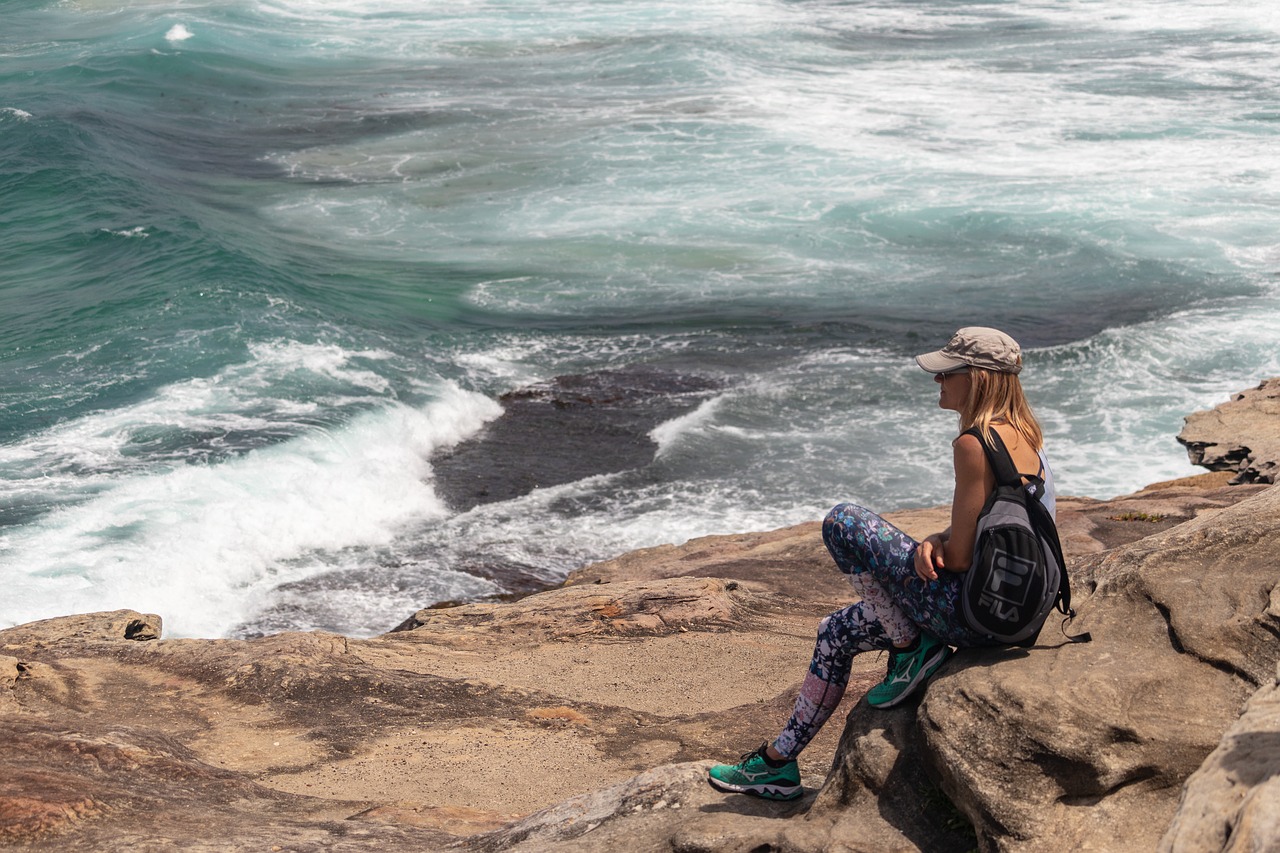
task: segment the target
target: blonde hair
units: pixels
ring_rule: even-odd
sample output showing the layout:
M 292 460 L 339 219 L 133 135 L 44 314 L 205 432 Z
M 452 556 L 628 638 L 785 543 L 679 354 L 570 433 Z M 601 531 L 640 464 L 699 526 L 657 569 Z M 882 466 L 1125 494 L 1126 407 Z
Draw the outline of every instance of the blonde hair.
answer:
M 1043 436 L 1041 428 L 1025 396 L 1018 375 L 972 367 L 968 371 L 970 379 L 970 388 L 968 398 L 960 412 L 960 432 L 976 427 L 989 439 L 992 422 L 1004 421 L 1024 436 L 1038 452 L 1043 447 Z

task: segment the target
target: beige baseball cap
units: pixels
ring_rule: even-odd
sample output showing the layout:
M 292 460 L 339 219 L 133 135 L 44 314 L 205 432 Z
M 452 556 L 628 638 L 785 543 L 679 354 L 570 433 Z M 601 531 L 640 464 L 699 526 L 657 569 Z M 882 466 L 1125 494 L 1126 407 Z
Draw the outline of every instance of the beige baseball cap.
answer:
M 917 356 L 915 360 L 920 367 L 931 373 L 945 373 L 968 367 L 976 367 L 1004 373 L 1018 374 L 1022 368 L 1020 345 L 1008 335 L 994 328 L 982 327 L 966 327 L 958 330 L 943 349 Z

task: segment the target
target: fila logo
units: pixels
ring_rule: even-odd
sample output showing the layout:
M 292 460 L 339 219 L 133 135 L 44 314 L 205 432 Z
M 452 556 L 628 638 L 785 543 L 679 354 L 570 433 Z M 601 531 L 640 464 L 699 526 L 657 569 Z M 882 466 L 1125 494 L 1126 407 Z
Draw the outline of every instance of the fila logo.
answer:
M 1016 613 L 1017 608 L 1025 604 L 1030 590 L 1027 581 L 1034 570 L 1036 564 L 1003 550 L 996 550 L 993 555 L 995 567 L 990 574 L 980 599 L 984 606 L 991 604 L 993 614 L 998 612 L 993 608 L 1001 602 L 1008 608 L 1004 611 Z M 1002 619 L 1015 618 L 1001 615 Z

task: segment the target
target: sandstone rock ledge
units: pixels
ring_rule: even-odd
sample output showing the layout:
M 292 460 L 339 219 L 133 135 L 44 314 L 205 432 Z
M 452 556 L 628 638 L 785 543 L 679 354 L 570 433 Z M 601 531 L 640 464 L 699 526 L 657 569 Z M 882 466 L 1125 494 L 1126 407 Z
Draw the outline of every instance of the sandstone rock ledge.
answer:
M 420 611 L 404 630 L 364 641 L 325 634 L 285 634 L 245 641 L 162 640 L 158 617 L 126 611 L 49 620 L 0 631 L 0 843 L 47 850 L 534 851 L 994 851 L 1267 849 L 1280 843 L 1275 820 L 1280 619 L 1275 543 L 1280 529 L 1280 490 L 1206 475 L 1106 502 L 1063 498 L 1059 517 L 1076 579 L 1077 628 L 1094 633 L 1090 645 L 1066 645 L 1052 624 L 1032 650 L 965 651 L 945 666 L 922 697 L 888 713 L 868 708 L 860 696 L 883 673 L 883 659 L 860 656 L 844 707 L 803 757 L 807 796 L 791 805 L 718 794 L 704 782 L 705 766 L 754 747 L 783 722 L 806 666 L 818 617 L 852 598 L 824 555 L 815 524 L 650 549 L 581 570 L 563 587 L 515 601 Z M 893 515 L 907 531 L 921 534 L 945 524 L 944 508 Z
M 1207 411 L 1197 412 L 1187 417 L 1178 439 L 1187 449 L 1192 463 L 1209 469 L 1235 472 L 1234 483 L 1252 482 L 1275 483 L 1280 470 L 1280 377 L 1262 381 L 1256 388 L 1233 395 L 1231 400 Z

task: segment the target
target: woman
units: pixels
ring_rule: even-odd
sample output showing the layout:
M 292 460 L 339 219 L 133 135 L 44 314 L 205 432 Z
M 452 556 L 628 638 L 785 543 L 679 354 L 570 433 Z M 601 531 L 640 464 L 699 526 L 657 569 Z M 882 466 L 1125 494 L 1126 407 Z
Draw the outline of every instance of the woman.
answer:
M 823 538 L 840 571 L 846 574 L 862 600 L 828 616 L 820 624 L 814 655 L 792 715 L 780 735 L 734 765 L 717 765 L 709 771 L 709 782 L 720 790 L 747 793 L 774 799 L 792 799 L 803 795 L 796 758 L 839 704 L 848 680 L 853 657 L 860 652 L 881 649 L 890 651 L 887 677 L 867 693 L 868 704 L 883 709 L 897 705 L 930 677 L 951 654 L 951 647 L 987 645 L 992 641 L 965 626 L 958 603 L 964 573 L 972 561 L 978 516 L 997 482 L 980 441 L 966 430 L 994 431 L 1004 443 L 1018 471 L 1036 474 L 1044 483 L 1038 498 L 1054 513 L 1052 475 L 1042 452 L 1042 432 L 1025 398 L 1018 377 L 1022 364 L 1020 347 L 1010 336 L 989 327 L 960 328 L 944 348 L 915 358 L 940 386 L 939 407 L 958 412 L 961 435 L 952 442 L 955 482 L 950 527 L 918 543 L 874 513 L 853 504 L 838 504 L 823 521 Z

